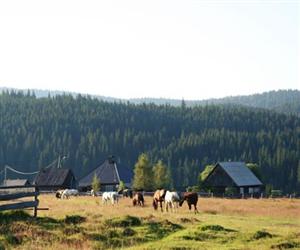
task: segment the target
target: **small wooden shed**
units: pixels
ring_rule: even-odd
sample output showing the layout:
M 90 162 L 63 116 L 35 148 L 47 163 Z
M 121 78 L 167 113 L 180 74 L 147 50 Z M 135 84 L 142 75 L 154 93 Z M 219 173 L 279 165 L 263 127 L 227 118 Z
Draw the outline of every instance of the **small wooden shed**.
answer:
M 39 190 L 50 191 L 61 189 L 69 188 L 72 189 L 77 187 L 77 185 L 75 177 L 71 169 L 59 168 L 55 167 L 51 167 L 51 168 L 42 169 L 38 174 L 35 179 L 34 184 L 38 186 Z
M 204 186 L 209 188 L 213 188 L 215 192 L 220 194 L 225 192 L 226 188 L 234 188 L 237 194 L 246 195 L 256 195 L 262 193 L 263 184 L 253 173 L 246 165 L 244 162 L 218 162 L 213 169 L 203 182 Z

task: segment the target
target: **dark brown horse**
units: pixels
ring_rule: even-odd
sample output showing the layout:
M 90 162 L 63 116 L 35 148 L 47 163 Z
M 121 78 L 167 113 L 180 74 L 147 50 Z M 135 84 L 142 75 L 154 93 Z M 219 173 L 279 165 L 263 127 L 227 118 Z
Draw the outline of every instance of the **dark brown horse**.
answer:
M 133 197 L 132 203 L 133 201 L 133 206 L 139 205 L 140 206 L 144 206 L 144 198 L 142 193 L 138 192 L 139 193 L 136 193 Z
M 197 213 L 198 213 L 197 206 L 198 198 L 198 194 L 195 192 L 186 192 L 182 194 L 180 198 L 179 206 L 181 207 L 185 200 L 186 202 L 187 200 L 187 205 L 188 203 L 189 210 L 191 210 L 193 204 L 194 206 L 194 212 Z
M 159 189 L 161 190 L 156 190 L 153 196 L 153 206 L 156 211 L 158 207 L 158 203 L 159 205 L 160 203 L 161 211 L 163 211 L 162 203 L 163 203 L 165 198 L 166 192 L 166 190 L 164 189 Z

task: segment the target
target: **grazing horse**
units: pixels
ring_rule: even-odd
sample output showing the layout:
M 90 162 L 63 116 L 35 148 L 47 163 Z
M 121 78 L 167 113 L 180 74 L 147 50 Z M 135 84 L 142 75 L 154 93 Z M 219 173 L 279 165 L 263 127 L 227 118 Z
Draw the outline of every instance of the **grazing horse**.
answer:
M 119 196 L 117 192 L 104 192 L 102 195 L 102 204 L 106 204 L 110 201 L 112 205 L 115 205 L 113 204 L 118 203 Z
M 120 193 L 124 194 L 123 195 L 123 197 L 130 197 L 132 200 L 133 196 L 133 191 L 130 189 L 125 189 L 119 192 Z
M 57 199 L 61 199 L 62 193 L 65 191 L 63 190 L 57 190 L 55 196 Z
M 133 201 L 133 206 L 139 205 L 140 206 L 144 206 L 144 198 L 142 193 L 138 192 L 133 196 L 133 198 L 132 203 Z
M 160 189 L 162 190 L 156 190 L 153 197 L 153 202 L 152 204 L 155 210 L 157 210 L 158 206 L 158 202 L 160 204 L 161 210 L 162 211 L 163 211 L 162 202 L 164 202 L 166 193 L 166 190 L 164 189 Z
M 187 203 L 190 211 L 193 204 L 194 206 L 194 212 L 197 213 L 198 213 L 197 206 L 198 198 L 198 194 L 195 192 L 187 192 L 183 193 L 183 194 L 180 199 L 179 206 L 181 207 L 185 200 L 186 202 L 187 200 Z
M 79 193 L 78 190 L 74 189 L 66 189 L 62 192 L 61 197 L 61 199 L 69 199 L 70 196 L 78 196 Z
M 173 212 L 174 212 L 178 209 L 178 205 L 180 200 L 180 198 L 177 192 L 173 192 L 167 191 L 165 197 L 165 208 L 167 212 L 168 210 L 169 205 Z

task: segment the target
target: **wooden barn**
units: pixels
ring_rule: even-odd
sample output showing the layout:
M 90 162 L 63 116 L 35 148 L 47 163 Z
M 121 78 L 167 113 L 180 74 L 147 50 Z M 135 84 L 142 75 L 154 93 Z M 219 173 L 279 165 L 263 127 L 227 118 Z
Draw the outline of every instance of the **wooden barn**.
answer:
M 91 189 L 91 184 L 95 174 L 100 181 L 101 185 L 101 191 L 116 191 L 119 184 L 122 180 L 128 188 L 129 187 L 131 186 L 131 181 L 133 174 L 131 170 L 124 166 L 119 164 L 115 161 L 114 157 L 110 157 L 106 160 L 105 160 L 103 164 L 96 168 L 92 171 L 86 176 L 82 178 L 79 182 L 79 189 L 86 191 Z
M 55 167 L 51 167 L 51 168 L 42 169 L 38 174 L 35 179 L 34 184 L 38 186 L 39 190 L 50 191 L 61 189 L 70 188 L 76 188 L 77 185 L 75 177 L 71 169 L 59 168 Z
M 2 186 L 10 187 L 15 186 L 25 186 L 23 187 L 29 186 L 31 185 L 30 181 L 26 179 L 7 179 L 6 181 L 5 179 Z
M 218 162 L 208 176 L 206 178 L 203 183 L 205 187 L 213 189 L 216 194 L 224 194 L 227 188 L 232 188 L 235 194 L 246 195 L 258 195 L 262 192 L 263 184 L 253 173 L 246 165 L 244 162 Z

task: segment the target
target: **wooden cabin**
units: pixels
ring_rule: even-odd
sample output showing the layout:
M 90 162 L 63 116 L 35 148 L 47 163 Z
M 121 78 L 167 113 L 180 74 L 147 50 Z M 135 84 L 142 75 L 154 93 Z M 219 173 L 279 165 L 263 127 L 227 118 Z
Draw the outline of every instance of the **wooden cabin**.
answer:
M 91 184 L 95 175 L 96 175 L 100 182 L 101 186 L 101 191 L 113 191 L 117 190 L 118 186 L 120 183 L 120 181 L 123 181 L 127 187 L 131 187 L 131 180 L 133 176 L 133 174 L 131 170 L 124 166 L 119 164 L 115 161 L 114 157 L 109 157 L 108 159 L 103 162 L 103 164 L 102 164 L 93 170 L 86 176 L 82 178 L 79 182 L 79 189 L 86 191 L 91 189 Z
M 245 196 L 243 195 L 249 196 L 253 196 L 251 195 L 258 196 L 262 192 L 263 186 L 262 182 L 260 181 L 246 165 L 244 162 L 218 162 L 208 176 L 206 178 L 203 183 L 205 187 L 213 189 L 215 194 L 224 194 L 227 188 L 231 188 L 235 190 L 235 194 Z
M 55 167 L 51 167 L 51 168 L 42 169 L 38 174 L 35 179 L 34 184 L 38 186 L 39 190 L 46 191 L 54 191 L 60 189 L 65 189 L 67 188 L 72 189 L 77 187 L 77 185 L 75 177 L 71 169 L 59 168 Z

